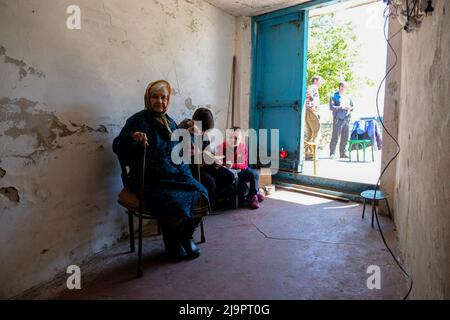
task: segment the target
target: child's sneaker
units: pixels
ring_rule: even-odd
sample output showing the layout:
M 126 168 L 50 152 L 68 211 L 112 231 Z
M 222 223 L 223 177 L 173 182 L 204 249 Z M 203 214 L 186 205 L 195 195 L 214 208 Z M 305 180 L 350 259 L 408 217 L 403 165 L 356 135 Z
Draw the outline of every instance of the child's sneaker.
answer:
M 258 201 L 261 202 L 265 200 L 265 195 L 263 193 L 259 192 L 257 194 Z
M 250 207 L 253 209 L 257 209 L 261 206 L 259 206 L 258 196 L 256 195 L 254 195 L 251 199 Z

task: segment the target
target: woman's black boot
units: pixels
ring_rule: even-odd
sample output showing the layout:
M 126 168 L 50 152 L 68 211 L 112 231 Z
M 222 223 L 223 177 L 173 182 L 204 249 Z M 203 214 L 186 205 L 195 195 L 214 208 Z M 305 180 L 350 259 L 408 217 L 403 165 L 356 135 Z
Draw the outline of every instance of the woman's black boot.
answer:
M 182 245 L 187 255 L 187 258 L 194 259 L 200 256 L 200 249 L 196 244 L 192 237 L 189 239 L 182 239 Z
M 185 251 L 187 255 L 187 258 L 194 259 L 200 256 L 200 248 L 198 247 L 193 239 L 193 234 L 195 230 L 195 226 L 193 222 L 194 221 L 187 220 L 182 224 L 181 228 L 180 233 L 181 244 Z
M 187 254 L 181 243 L 180 239 L 177 233 L 174 229 L 167 226 L 162 226 L 163 238 L 167 255 L 169 259 L 175 261 L 179 261 L 187 257 Z

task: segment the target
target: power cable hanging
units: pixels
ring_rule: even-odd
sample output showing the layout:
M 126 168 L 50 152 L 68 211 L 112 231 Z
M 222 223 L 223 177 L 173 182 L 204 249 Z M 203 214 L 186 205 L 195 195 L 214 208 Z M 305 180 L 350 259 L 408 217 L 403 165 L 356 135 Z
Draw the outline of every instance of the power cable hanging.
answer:
M 376 107 L 379 120 L 383 128 L 388 135 L 395 143 L 397 148 L 397 152 L 395 154 L 386 165 L 381 172 L 381 173 L 375 186 L 375 189 L 373 201 L 377 200 L 376 199 L 376 194 L 380 187 L 380 183 L 383 176 L 388 168 L 391 164 L 398 156 L 401 150 L 401 148 L 397 140 L 390 132 L 385 125 L 383 120 L 380 114 L 379 105 L 379 95 L 383 84 L 386 80 L 389 75 L 394 69 L 398 63 L 398 57 L 397 53 L 394 48 L 390 42 L 393 38 L 401 32 L 405 28 L 402 28 L 390 37 L 386 33 L 386 28 L 388 20 L 393 14 L 389 11 L 389 7 L 387 7 L 384 14 L 385 20 L 383 29 L 383 33 L 389 47 L 392 51 L 394 55 L 394 64 L 390 67 L 381 81 L 378 88 L 376 98 Z M 383 242 L 389 252 L 397 265 L 403 273 L 410 281 L 410 285 L 408 290 L 406 294 L 403 298 L 403 300 L 406 300 L 412 290 L 413 284 L 413 280 L 409 273 L 406 270 L 404 266 L 400 263 L 395 255 L 387 243 L 382 229 L 379 220 L 377 210 L 374 210 L 376 220 L 379 231 Z

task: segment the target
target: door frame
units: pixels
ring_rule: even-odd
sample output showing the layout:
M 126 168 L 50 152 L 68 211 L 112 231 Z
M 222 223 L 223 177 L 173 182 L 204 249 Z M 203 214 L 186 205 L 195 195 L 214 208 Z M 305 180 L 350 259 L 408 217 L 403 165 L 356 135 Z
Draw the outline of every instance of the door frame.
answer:
M 252 52 L 251 92 L 250 96 L 249 117 L 249 126 L 253 129 L 255 125 L 256 109 L 255 88 L 256 90 L 256 74 L 255 72 L 257 64 L 256 57 L 257 31 L 257 24 L 261 21 L 300 11 L 305 11 L 305 19 L 307 24 L 309 16 L 308 11 L 314 9 L 347 1 L 349 0 L 312 0 L 312 1 L 283 9 L 258 16 L 252 18 L 251 28 Z M 337 180 L 312 176 L 307 176 L 302 173 L 295 173 L 280 171 L 274 176 L 275 180 L 314 187 L 320 188 L 324 190 L 339 190 L 343 192 L 359 194 L 363 190 L 373 189 L 375 185 Z M 306 54 L 303 62 L 305 73 L 307 64 L 308 32 L 308 28 L 306 28 L 305 35 L 305 45 Z M 303 107 L 305 96 L 303 96 L 302 105 L 302 109 Z M 357 201 L 359 198 L 355 196 L 353 200 Z M 302 123 L 304 120 L 304 114 L 302 114 Z M 302 90 L 306 90 L 306 86 L 304 86 Z M 344 195 L 348 197 L 349 193 Z M 303 139 L 303 131 L 302 133 L 302 141 Z
M 258 63 L 257 58 L 257 45 L 258 41 L 257 37 L 258 33 L 258 24 L 263 21 L 280 17 L 291 14 L 304 12 L 304 21 L 303 25 L 304 29 L 302 43 L 303 41 L 303 54 L 302 77 L 303 85 L 301 89 L 301 95 L 302 99 L 299 107 L 301 108 L 299 124 L 301 124 L 299 155 L 298 163 L 299 173 L 303 171 L 303 165 L 304 133 L 303 127 L 305 115 L 304 104 L 306 95 L 307 79 L 307 63 L 308 59 L 307 55 L 308 51 L 308 32 L 309 10 L 347 1 L 349 0 L 312 0 L 312 1 L 283 9 L 252 17 L 251 27 L 252 59 L 251 86 L 250 94 L 249 127 L 257 130 L 256 125 L 258 122 L 256 118 L 258 114 L 257 112 L 256 99 L 257 80 L 258 78 L 256 72 Z

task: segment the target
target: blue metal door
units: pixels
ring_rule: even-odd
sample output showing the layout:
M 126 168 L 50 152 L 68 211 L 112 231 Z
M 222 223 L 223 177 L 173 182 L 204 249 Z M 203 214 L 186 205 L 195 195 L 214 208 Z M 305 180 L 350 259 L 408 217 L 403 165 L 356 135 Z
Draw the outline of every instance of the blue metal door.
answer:
M 256 40 L 254 72 L 254 84 L 255 94 L 253 98 L 253 108 L 251 124 L 255 129 L 279 129 L 279 146 L 287 151 L 289 156 L 286 160 L 280 159 L 280 168 L 292 171 L 301 171 L 301 162 L 303 151 L 303 135 L 302 122 L 303 104 L 305 93 L 307 38 L 307 14 L 303 11 L 259 21 L 256 20 Z

